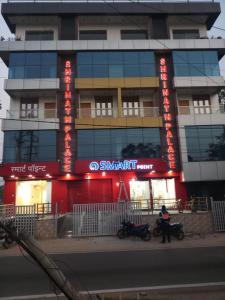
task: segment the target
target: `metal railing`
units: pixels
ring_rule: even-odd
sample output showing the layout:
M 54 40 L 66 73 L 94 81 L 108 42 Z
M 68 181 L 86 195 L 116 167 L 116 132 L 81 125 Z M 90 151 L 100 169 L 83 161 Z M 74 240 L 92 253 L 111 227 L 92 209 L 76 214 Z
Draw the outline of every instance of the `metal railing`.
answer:
M 20 231 L 25 231 L 32 236 L 34 236 L 35 223 L 36 217 L 35 210 L 35 206 L 33 205 L 18 206 L 9 204 L 11 205 L 1 205 L 0 208 L 0 218 L 3 223 L 11 221 L 13 221 L 13 223 L 19 232 Z
M 108 117 L 116 117 L 117 115 L 117 113 L 112 109 L 114 108 L 103 108 L 99 109 L 93 108 L 95 109 L 89 108 L 80 108 L 78 109 L 77 110 L 77 115 L 79 119 L 85 118 L 89 118 Z
M 134 108 L 136 107 L 128 108 L 130 107 L 126 108 L 123 107 L 123 117 L 158 117 L 159 115 L 159 107 L 140 107 Z
M 73 237 L 84 236 L 96 236 L 111 235 L 115 235 L 121 225 L 122 220 L 125 219 L 132 221 L 139 224 L 142 223 L 142 212 L 138 203 L 135 203 L 122 201 L 115 203 L 105 203 L 83 204 L 77 204 L 73 205 L 73 214 L 72 212 L 73 220 Z
M 36 203 L 35 206 L 35 212 L 38 218 L 44 217 L 49 215 L 53 216 L 57 216 L 59 214 L 59 210 L 58 203 Z
M 178 114 L 181 115 L 188 115 L 205 114 L 224 114 L 225 112 L 225 106 L 223 105 L 219 105 L 219 107 L 211 106 L 178 106 Z
M 15 119 L 13 120 L 22 119 L 44 119 L 53 119 L 57 118 L 57 110 L 55 109 L 46 109 L 42 110 L 38 109 L 30 109 L 28 110 L 7 110 L 6 113 L 6 119 Z

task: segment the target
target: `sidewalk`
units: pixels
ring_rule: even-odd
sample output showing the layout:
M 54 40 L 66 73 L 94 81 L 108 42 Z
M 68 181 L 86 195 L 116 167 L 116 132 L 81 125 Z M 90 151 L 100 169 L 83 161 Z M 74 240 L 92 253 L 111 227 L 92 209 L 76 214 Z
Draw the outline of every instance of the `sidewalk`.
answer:
M 186 236 L 183 241 L 179 241 L 174 238 L 173 237 L 171 243 L 160 244 L 161 237 L 157 238 L 152 237 L 150 241 L 145 242 L 138 238 L 132 237 L 122 240 L 120 240 L 116 237 L 94 237 L 63 239 L 41 240 L 37 240 L 36 242 L 38 246 L 47 253 L 50 254 L 92 252 L 99 252 L 122 251 L 154 250 L 163 249 L 185 248 L 206 247 L 210 247 L 225 246 L 225 233 L 216 233 L 202 236 L 197 235 L 191 236 Z M 20 250 L 17 245 L 9 249 L 3 249 L 0 244 L 0 257 L 5 256 L 20 256 L 21 254 Z

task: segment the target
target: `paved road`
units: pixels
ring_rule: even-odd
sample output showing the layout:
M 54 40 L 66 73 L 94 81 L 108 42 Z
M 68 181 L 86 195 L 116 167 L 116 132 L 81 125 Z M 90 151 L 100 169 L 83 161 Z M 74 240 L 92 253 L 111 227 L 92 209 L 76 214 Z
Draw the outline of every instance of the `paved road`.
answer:
M 209 248 L 170 249 L 147 251 L 112 252 L 102 253 L 83 253 L 54 255 L 52 256 L 74 285 L 78 278 L 84 291 L 86 289 L 92 290 L 113 289 L 135 287 L 182 284 L 193 283 L 218 282 L 225 281 L 225 247 L 211 247 Z M 39 268 L 23 257 L 0 257 L 0 297 L 51 293 L 49 281 Z

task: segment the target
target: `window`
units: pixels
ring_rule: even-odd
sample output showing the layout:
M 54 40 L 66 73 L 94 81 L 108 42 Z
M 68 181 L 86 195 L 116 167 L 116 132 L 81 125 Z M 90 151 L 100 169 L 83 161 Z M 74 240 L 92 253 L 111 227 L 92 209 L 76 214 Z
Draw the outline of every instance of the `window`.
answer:
M 213 125 L 211 126 L 185 126 L 185 131 L 187 147 L 188 162 L 209 161 L 221 161 L 225 160 L 225 125 Z
M 111 96 L 95 96 L 95 98 L 96 114 L 94 114 L 98 117 L 102 116 L 103 117 L 108 116 L 112 116 L 113 114 L 112 108 L 113 106 L 113 97 Z
M 24 53 L 10 53 L 9 60 L 9 79 L 18 79 L 29 78 L 27 79 L 36 78 L 57 78 L 57 54 L 50 52 L 26 52 Z
M 121 40 L 138 40 L 142 39 L 140 40 L 148 39 L 148 34 L 147 30 L 121 30 Z
M 38 118 L 38 99 L 21 99 L 20 112 L 20 118 Z
M 140 113 L 139 108 L 139 97 L 137 96 L 123 96 L 122 100 L 123 102 L 123 114 L 125 117 L 128 116 L 139 116 Z
M 173 38 L 176 39 L 196 39 L 200 38 L 199 34 L 199 30 L 197 29 L 174 29 L 173 32 Z
M 79 33 L 79 39 L 82 40 L 107 40 L 107 31 L 105 30 L 81 30 Z
M 173 56 L 174 68 L 175 76 L 220 76 L 220 72 L 219 68 L 217 52 L 215 51 L 173 51 Z
M 56 103 L 54 102 L 50 102 L 48 103 L 44 103 L 44 118 L 46 119 L 51 118 L 55 118 L 57 117 L 56 112 Z
M 155 60 L 154 53 L 150 51 L 126 51 L 122 52 L 118 51 L 112 52 L 107 52 L 102 51 L 98 52 L 78 52 L 77 57 L 77 76 L 81 78 L 101 78 L 108 77 L 110 78 L 115 77 L 119 78 L 120 77 L 150 77 L 156 75 L 155 68 Z
M 20 131 L 16 131 L 6 131 L 4 134 L 4 138 L 3 161 L 6 162 L 24 162 L 47 161 L 56 161 L 56 131 L 52 130 L 41 130 L 37 131 L 33 130 Z
M 85 130 L 78 130 L 78 159 L 114 159 L 137 158 L 152 158 L 161 157 L 160 128 L 136 128 L 134 129 L 107 129 Z
M 48 40 L 53 40 L 54 38 L 54 32 L 52 31 L 26 31 L 25 36 L 25 40 L 29 41 Z
M 211 112 L 210 99 L 208 95 L 200 95 L 198 96 L 193 96 L 193 100 L 194 112 L 196 114 L 210 114 Z
M 184 115 L 189 115 L 190 113 L 189 100 L 179 100 L 179 104 L 178 108 L 179 110 L 179 114 Z

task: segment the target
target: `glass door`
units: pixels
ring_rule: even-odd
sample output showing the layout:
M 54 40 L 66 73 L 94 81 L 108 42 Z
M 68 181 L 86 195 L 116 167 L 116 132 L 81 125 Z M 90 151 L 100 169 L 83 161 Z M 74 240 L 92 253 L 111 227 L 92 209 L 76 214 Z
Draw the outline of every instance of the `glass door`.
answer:
M 150 207 L 150 188 L 149 181 L 138 181 L 134 180 L 136 181 L 130 181 L 130 197 L 131 201 L 133 201 L 139 203 L 142 209 L 146 209 Z
M 175 184 L 174 178 L 170 178 L 172 179 L 152 179 L 151 182 L 152 193 L 153 201 L 153 205 L 154 209 L 160 209 L 162 205 L 164 205 L 169 209 L 175 207 L 176 203 Z

